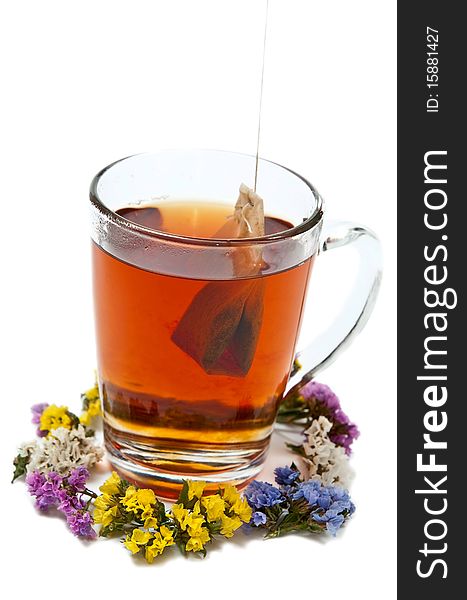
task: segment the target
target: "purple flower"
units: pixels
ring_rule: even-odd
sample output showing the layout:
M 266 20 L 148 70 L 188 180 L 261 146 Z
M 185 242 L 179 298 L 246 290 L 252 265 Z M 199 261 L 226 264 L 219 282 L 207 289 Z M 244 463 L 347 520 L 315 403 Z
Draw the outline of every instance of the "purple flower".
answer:
M 254 480 L 248 486 L 244 494 L 249 504 L 252 508 L 259 509 L 263 507 L 271 507 L 283 501 L 284 499 L 282 492 L 271 484 L 266 482 L 262 482 Z
M 257 511 L 252 514 L 252 516 L 251 521 L 253 525 L 258 526 L 264 525 L 266 522 L 266 515 L 262 512 Z
M 39 424 L 43 411 L 50 405 L 47 403 L 40 403 L 33 405 L 31 408 L 33 415 L 31 422 L 34 424 Z
M 46 481 L 46 477 L 41 473 L 37 471 L 33 471 L 26 476 L 26 483 L 28 487 L 30 494 L 35 496 L 38 491 Z
M 41 417 L 43 412 L 49 405 L 48 403 L 39 403 L 32 406 L 31 409 L 33 416 L 31 422 L 38 425 L 40 424 Z M 48 432 L 44 430 L 41 430 L 39 426 L 36 430 L 36 435 L 39 437 L 43 437 L 47 436 Z
M 310 418 L 317 418 L 322 415 L 331 421 L 332 427 L 328 437 L 337 445 L 344 447 L 346 453 L 348 456 L 351 452 L 350 447 L 352 443 L 359 435 L 359 431 L 356 425 L 352 423 L 346 414 L 342 411 L 338 397 L 334 393 L 327 385 L 312 380 L 299 389 L 299 393 L 309 406 L 310 414 Z
M 51 506 L 56 506 L 59 502 L 59 493 L 62 482 L 61 476 L 54 472 L 48 473 L 47 477 L 37 472 L 32 472 L 26 477 L 26 481 L 30 494 L 36 497 L 36 507 L 46 512 Z
M 59 502 L 57 508 L 66 515 L 76 510 L 80 510 L 84 508 L 86 504 L 85 500 L 66 489 L 62 488 L 57 495 Z
M 280 486 L 289 486 L 293 485 L 300 476 L 300 472 L 296 469 L 287 466 L 285 467 L 278 467 L 274 470 L 275 478 L 276 483 Z
M 76 491 L 84 491 L 86 486 L 86 482 L 89 477 L 89 471 L 83 466 L 79 466 L 71 471 L 71 473 L 67 479 L 68 485 L 72 487 Z
M 86 509 L 88 503 L 80 496 L 79 496 L 70 489 L 62 488 L 59 493 L 60 502 L 57 507 L 65 516 L 68 524 L 73 534 L 79 537 L 89 538 L 93 538 L 97 535 L 92 528 L 93 520 L 90 514 Z
M 300 394 L 306 399 L 314 398 L 323 404 L 327 406 L 329 410 L 333 411 L 340 410 L 340 403 L 338 398 L 327 385 L 318 382 L 314 380 L 311 380 L 300 389 Z
M 96 537 L 96 533 L 92 527 L 93 520 L 89 512 L 85 511 L 81 511 L 75 510 L 67 514 L 67 522 L 72 532 L 75 536 L 86 538 L 91 538 L 91 539 Z
M 55 472 L 50 472 L 46 475 L 35 471 L 27 475 L 26 481 L 30 494 L 36 498 L 36 507 L 46 512 L 50 507 L 55 507 L 64 514 L 71 530 L 74 535 L 87 538 L 93 538 L 97 535 L 92 528 L 93 520 L 87 509 L 87 503 L 80 494 L 85 488 L 85 484 L 89 473 L 85 467 L 78 467 L 72 471 L 69 477 L 65 479 Z

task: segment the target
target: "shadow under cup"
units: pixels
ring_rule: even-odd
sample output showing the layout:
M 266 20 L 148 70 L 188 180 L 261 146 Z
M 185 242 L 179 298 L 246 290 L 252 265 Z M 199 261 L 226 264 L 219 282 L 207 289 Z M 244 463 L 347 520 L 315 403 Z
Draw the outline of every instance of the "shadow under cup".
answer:
M 258 238 L 228 240 L 189 237 L 151 229 L 128 220 L 115 211 L 131 206 L 164 206 L 183 201 L 225 204 L 227 214 L 232 214 L 241 182 L 251 183 L 255 170 L 255 157 L 216 151 L 171 151 L 127 157 L 102 170 L 91 184 L 93 277 L 99 386 L 103 401 L 105 442 L 112 464 L 124 477 L 155 489 L 162 497 L 176 498 L 183 479 L 207 480 L 209 490 L 226 481 L 242 486 L 259 473 L 265 458 L 278 407 L 284 393 L 293 362 L 308 280 L 318 246 L 322 220 L 322 201 L 313 187 L 300 176 L 274 163 L 259 160 L 257 193 L 264 199 L 265 214 L 291 224 L 289 229 Z M 252 255 L 261 257 L 259 269 L 240 273 L 235 267 L 239 260 Z

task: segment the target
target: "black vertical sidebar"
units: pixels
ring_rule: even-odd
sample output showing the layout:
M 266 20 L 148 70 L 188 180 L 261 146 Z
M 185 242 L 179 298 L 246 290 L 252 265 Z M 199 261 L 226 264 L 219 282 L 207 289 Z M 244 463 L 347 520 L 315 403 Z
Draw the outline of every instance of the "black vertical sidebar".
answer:
M 398 2 L 398 396 L 398 598 L 464 598 L 467 594 L 463 579 L 467 572 L 464 562 L 466 551 L 463 543 L 467 535 L 467 510 L 464 490 L 467 483 L 467 338 L 465 292 L 467 245 L 467 195 L 462 181 L 467 175 L 465 78 L 467 53 L 467 26 L 461 16 L 463 6 L 461 2 L 425 0 L 421 2 Z

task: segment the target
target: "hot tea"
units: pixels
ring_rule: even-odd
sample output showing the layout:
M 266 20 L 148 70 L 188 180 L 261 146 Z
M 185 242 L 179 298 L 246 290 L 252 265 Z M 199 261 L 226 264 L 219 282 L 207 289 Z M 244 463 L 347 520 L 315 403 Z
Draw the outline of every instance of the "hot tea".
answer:
M 163 274 L 118 259 L 93 242 L 94 287 L 99 371 L 105 412 L 105 432 L 107 445 L 116 459 L 131 448 L 131 460 L 140 464 L 143 474 L 148 464 L 167 476 L 161 491 L 164 496 L 176 495 L 177 486 L 171 486 L 171 474 L 188 478 L 225 471 L 225 464 L 219 465 L 216 457 L 224 451 L 229 451 L 237 463 L 259 460 L 267 447 L 278 404 L 285 389 L 293 360 L 307 283 L 313 261 L 312 257 L 287 270 L 269 273 L 266 254 L 257 271 L 246 276 L 228 279 L 199 279 L 190 273 L 189 255 L 185 277 Z M 214 238 L 233 211 L 230 205 L 196 201 L 171 201 L 154 206 L 128 207 L 115 211 L 125 219 L 151 229 L 195 238 Z M 266 215 L 265 234 L 278 233 L 292 227 L 291 223 Z M 204 458 L 201 464 L 197 457 L 201 450 Z

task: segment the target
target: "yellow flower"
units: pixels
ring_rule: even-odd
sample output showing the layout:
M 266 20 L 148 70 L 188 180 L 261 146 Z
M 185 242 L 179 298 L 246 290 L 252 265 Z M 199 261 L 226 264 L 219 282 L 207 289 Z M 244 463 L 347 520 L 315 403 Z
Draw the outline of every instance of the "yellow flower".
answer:
M 156 528 L 158 523 L 157 519 L 154 515 L 154 510 L 151 505 L 147 505 L 143 510 L 140 517 L 144 522 L 144 528 L 148 529 L 149 528 Z
M 153 510 L 152 504 L 156 504 L 156 498 L 154 492 L 149 489 L 137 489 L 133 486 L 129 486 L 126 491 L 125 495 L 121 501 L 122 505 L 126 508 L 127 512 L 133 511 L 135 513 L 142 512 L 142 518 L 144 519 L 152 514 Z
M 96 381 L 95 385 L 91 388 L 87 390 L 83 393 L 83 396 L 90 402 L 94 402 L 98 400 L 99 400 L 99 391 L 97 381 Z
M 80 416 L 80 423 L 88 427 L 91 423 L 93 418 L 101 414 L 100 404 L 94 402 L 89 405 L 88 409 L 83 411 Z
M 88 411 L 83 411 L 79 418 L 80 423 L 85 426 L 89 426 L 91 422 L 91 416 Z
M 83 402 L 83 408 L 86 407 L 83 411 L 80 417 L 80 423 L 86 426 L 89 426 L 93 418 L 101 414 L 101 409 L 99 393 L 97 382 L 94 386 L 82 394 Z
M 118 500 L 113 499 L 112 497 L 107 494 L 104 493 L 96 498 L 94 504 L 95 508 L 100 508 L 98 509 L 106 510 L 111 507 L 117 504 Z
M 224 500 L 230 504 L 234 504 L 240 497 L 239 493 L 235 487 L 229 484 L 226 484 L 221 486 L 221 490 L 223 491 L 222 498 L 223 496 Z
M 190 514 L 187 520 L 187 530 L 190 536 L 197 537 L 199 534 L 205 521 L 204 517 L 201 515 L 196 515 Z
M 204 489 L 206 485 L 206 482 L 200 481 L 195 481 L 189 480 L 187 481 L 188 485 L 188 499 L 191 500 L 195 497 L 197 498 L 201 498 Z
M 108 498 L 106 494 L 97 497 L 94 502 L 95 508 L 97 508 L 101 510 L 107 510 L 108 506 Z
M 147 562 L 152 563 L 155 557 L 159 555 L 164 551 L 165 547 L 170 546 L 174 544 L 173 535 L 171 531 L 165 526 L 161 526 L 160 530 L 155 532 L 153 540 L 151 544 L 146 547 L 145 556 Z
M 132 541 L 129 535 L 128 534 L 124 542 L 124 546 L 134 554 L 138 552 L 139 552 L 140 548 L 136 543 Z
M 142 511 L 141 515 L 140 515 L 142 520 L 143 520 L 149 517 L 153 516 L 154 511 L 152 505 L 147 505 Z
M 101 408 L 99 399 L 98 399 L 89 403 L 88 412 L 89 413 L 92 418 L 101 414 Z
M 105 493 L 96 498 L 94 502 L 94 511 L 93 516 L 95 523 L 100 523 L 104 527 L 108 526 L 118 514 L 118 500 Z
M 191 535 L 190 539 L 187 542 L 185 548 L 186 551 L 191 551 L 195 552 L 203 550 L 206 543 L 210 541 L 210 536 L 209 532 L 206 527 L 201 527 L 196 533 L 196 535 Z
M 150 540 L 152 536 L 149 532 L 146 532 L 139 529 L 134 529 L 131 536 L 127 535 L 124 544 L 126 548 L 130 550 L 134 554 L 140 550 L 140 546 L 147 544 Z
M 225 501 L 217 494 L 205 497 L 201 501 L 206 510 L 207 518 L 208 522 L 214 522 L 218 520 L 224 512 L 225 508 Z
M 166 543 L 166 545 L 172 545 L 175 543 L 173 539 L 173 532 L 166 526 L 161 526 L 159 532 L 158 532 L 162 537 Z
M 171 509 L 171 513 L 174 518 L 179 524 L 182 530 L 186 530 L 187 524 L 187 519 L 189 515 L 189 511 L 180 504 L 174 504 Z
M 191 512 L 187 515 L 186 520 L 187 531 L 193 536 L 196 536 L 199 530 L 205 522 L 204 516 L 200 514 L 201 508 L 199 499 L 195 504 Z
M 108 509 L 95 508 L 93 515 L 94 522 L 97 524 L 102 524 L 103 527 L 106 527 L 111 524 L 114 519 L 118 513 L 118 506 L 114 506 Z
M 231 509 L 242 521 L 246 523 L 250 521 L 252 513 L 252 510 L 245 498 L 238 498 L 234 504 L 232 504 Z
M 126 548 L 130 550 L 134 554 L 140 550 L 140 546 L 147 544 L 150 540 L 152 536 L 149 532 L 142 531 L 141 529 L 134 529 L 131 536 L 127 535 L 124 544 Z
M 47 407 L 42 413 L 39 426 L 40 430 L 52 432 L 55 428 L 63 427 L 68 429 L 72 429 L 72 420 L 68 413 L 68 407 L 64 406 L 59 407 L 53 404 Z
M 134 486 L 130 485 L 126 490 L 125 495 L 121 501 L 122 505 L 126 508 L 127 511 L 136 511 L 138 503 L 137 498 L 137 491 Z
M 156 557 L 160 554 L 162 554 L 164 548 L 162 548 L 154 541 L 151 545 L 147 546 L 145 550 L 145 556 L 146 560 L 148 563 L 152 563 L 155 557 Z
M 134 529 L 132 535 L 131 539 L 133 541 L 139 545 L 143 545 L 147 543 L 151 538 L 152 537 L 150 533 L 142 530 L 140 529 Z
M 144 523 L 144 528 L 147 529 L 152 528 L 156 528 L 158 523 L 158 522 L 156 518 L 152 516 L 149 516 L 145 518 Z
M 153 490 L 149 489 L 138 489 L 136 494 L 137 500 L 142 507 L 147 507 L 147 505 L 154 504 L 156 503 L 156 498 Z
M 229 538 L 233 536 L 235 531 L 242 525 L 241 519 L 237 516 L 231 518 L 225 515 L 221 516 L 221 526 L 220 533 L 226 537 Z
M 114 471 L 108 479 L 101 485 L 99 489 L 103 494 L 114 495 L 118 494 L 120 490 L 119 486 L 121 485 L 121 480 L 117 473 Z
M 205 521 L 204 517 L 199 514 L 200 509 L 199 502 L 197 502 L 192 512 L 185 508 L 179 504 L 174 504 L 172 507 L 172 515 L 179 524 L 182 531 L 187 530 L 191 536 L 196 536 Z

